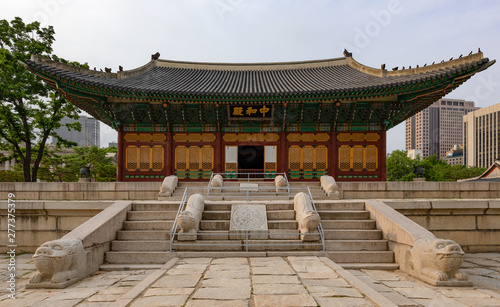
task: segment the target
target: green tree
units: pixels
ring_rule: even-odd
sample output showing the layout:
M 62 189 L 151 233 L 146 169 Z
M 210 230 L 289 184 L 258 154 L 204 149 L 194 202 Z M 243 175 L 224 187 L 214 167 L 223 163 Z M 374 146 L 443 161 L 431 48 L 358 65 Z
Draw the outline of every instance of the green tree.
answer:
M 95 181 L 116 181 L 116 166 L 113 162 L 113 158 L 105 156 L 109 153 L 116 153 L 116 148 L 100 148 L 97 146 L 92 146 L 90 147 L 74 147 L 75 153 L 63 156 L 52 152 L 48 153 L 44 158 L 40 171 L 41 179 L 48 181 L 78 181 L 80 174 L 80 168 L 85 166 L 90 163 L 92 165 L 91 176 Z
M 387 155 L 386 163 L 387 173 L 387 181 L 410 181 L 415 177 L 414 168 L 416 165 L 416 160 L 413 160 L 408 157 L 405 151 L 401 150 L 396 150 Z
M 24 181 L 28 182 L 37 180 L 38 172 L 45 150 L 45 146 L 49 137 L 53 136 L 58 140 L 58 144 L 67 146 L 76 145 L 59 137 L 54 131 L 61 126 L 60 121 L 65 116 L 75 119 L 78 119 L 77 108 L 54 91 L 38 77 L 26 70 L 24 64 L 32 54 L 50 56 L 52 52 L 52 45 L 54 41 L 54 30 L 52 26 L 44 28 L 37 22 L 25 24 L 21 18 L 17 17 L 9 23 L 5 20 L 0 20 L 0 146 L 4 149 L 11 151 L 14 157 L 19 160 L 22 166 Z M 70 129 L 80 129 L 79 122 L 65 125 Z

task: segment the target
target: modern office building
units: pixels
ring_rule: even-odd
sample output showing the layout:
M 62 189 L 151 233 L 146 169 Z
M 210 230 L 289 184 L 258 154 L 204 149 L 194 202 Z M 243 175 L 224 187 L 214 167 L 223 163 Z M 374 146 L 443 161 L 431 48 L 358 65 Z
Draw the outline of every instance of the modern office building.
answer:
M 150 63 L 132 71 L 102 72 L 77 68 L 36 55 L 26 62 L 28 69 L 42 78 L 72 102 L 118 132 L 117 181 L 161 181 L 165 176 L 175 175 L 181 180 L 208 180 L 214 172 L 237 177 L 242 173 L 264 173 L 271 179 L 278 173 L 285 173 L 290 180 L 317 180 L 324 175 L 329 175 L 340 181 L 386 181 L 386 131 L 422 110 L 494 63 L 480 52 L 441 63 L 413 68 L 388 70 L 383 64 L 380 69 L 366 66 L 354 60 L 351 53 L 344 51 L 344 57 L 323 60 L 277 63 L 206 63 L 184 62 L 159 59 L 159 53 L 152 55 Z M 444 153 L 457 143 L 453 141 Z
M 464 115 L 480 108 L 473 106 L 475 102 L 455 99 L 445 99 L 443 98 L 430 105 L 430 106 L 411 117 L 406 120 L 406 128 L 405 143 L 407 152 L 413 149 L 421 149 L 423 158 L 436 154 L 440 158 L 446 157 L 448 151 L 455 145 L 462 144 L 463 133 L 462 128 L 462 119 Z
M 452 165 L 460 165 L 464 164 L 463 161 L 463 156 L 464 146 L 462 145 L 454 145 L 452 149 L 448 151 L 446 155 L 443 159 L 447 164 Z
M 463 117 L 463 121 L 464 137 L 463 141 L 464 145 L 464 160 L 467 166 L 489 167 L 497 160 L 500 158 L 500 103 L 492 106 L 480 109 L 469 113 Z
M 56 129 L 56 133 L 61 137 L 65 139 L 70 141 L 75 142 L 81 147 L 88 146 L 100 146 L 100 123 L 97 119 L 90 117 L 84 116 L 80 116 L 78 121 L 81 125 L 81 131 L 73 130 L 67 130 L 69 129 L 63 125 L 69 123 L 73 123 L 76 121 L 65 116 L 61 121 L 62 126 L 60 128 Z M 52 143 L 56 144 L 58 139 L 52 138 Z

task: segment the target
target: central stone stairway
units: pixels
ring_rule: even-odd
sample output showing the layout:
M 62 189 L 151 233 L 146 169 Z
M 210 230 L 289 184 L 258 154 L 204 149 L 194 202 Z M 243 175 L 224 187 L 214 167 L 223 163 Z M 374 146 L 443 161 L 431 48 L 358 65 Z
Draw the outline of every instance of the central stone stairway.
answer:
M 100 269 L 109 269 L 143 267 L 157 267 L 173 257 L 244 257 L 317 255 L 326 256 L 346 268 L 396 269 L 393 252 L 388 250 L 388 242 L 382 238 L 382 232 L 376 229 L 376 222 L 370 219 L 370 215 L 362 201 L 328 200 L 318 185 L 311 188 L 311 192 L 324 229 L 325 243 L 325 252 L 320 242 L 301 242 L 293 207 L 293 196 L 271 200 L 251 198 L 249 202 L 242 200 L 216 200 L 205 199 L 205 208 L 196 241 L 174 241 L 173 249 L 175 254 L 169 253 L 170 247 L 169 236 L 179 204 L 176 200 L 160 202 L 155 201 L 134 203 L 121 230 L 117 232 L 116 240 L 112 242 L 110 251 L 106 253 L 105 263 Z M 269 233 L 269 238 L 264 240 L 249 239 L 246 247 L 244 238 L 232 239 L 229 232 L 232 204 L 266 204 Z M 185 189 L 177 188 L 172 198 L 176 197 Z M 200 194 L 207 193 L 201 189 L 207 184 L 200 185 Z

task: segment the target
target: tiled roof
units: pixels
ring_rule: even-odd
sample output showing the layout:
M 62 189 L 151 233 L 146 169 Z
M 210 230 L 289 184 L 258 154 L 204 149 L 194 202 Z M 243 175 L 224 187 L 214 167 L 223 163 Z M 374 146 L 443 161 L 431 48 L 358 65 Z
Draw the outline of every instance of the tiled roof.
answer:
M 443 63 L 417 68 L 394 71 L 371 68 L 358 63 L 351 57 L 316 61 L 283 63 L 237 64 L 199 63 L 153 60 L 144 66 L 134 70 L 115 73 L 105 73 L 77 68 L 34 55 L 27 63 L 30 69 L 55 78 L 90 86 L 113 90 L 165 94 L 231 96 L 258 96 L 297 95 L 361 91 L 386 88 L 436 79 L 458 73 L 465 73 L 472 68 L 486 68 L 495 62 L 483 57 L 480 52 L 469 56 Z

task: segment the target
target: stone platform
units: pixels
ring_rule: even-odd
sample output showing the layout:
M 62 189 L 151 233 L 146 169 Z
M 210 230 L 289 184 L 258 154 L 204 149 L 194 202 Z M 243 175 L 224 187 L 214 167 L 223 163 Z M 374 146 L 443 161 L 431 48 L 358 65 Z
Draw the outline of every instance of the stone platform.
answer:
M 283 306 L 453 306 L 500 306 L 500 254 L 487 253 L 483 254 L 467 254 L 463 267 L 475 287 L 463 288 L 434 287 L 415 279 L 400 271 L 356 270 L 345 270 L 327 258 L 317 257 L 188 258 L 171 260 L 160 268 L 123 271 L 101 271 L 65 289 L 25 289 L 29 277 L 35 270 L 30 254 L 17 256 L 17 288 L 15 301 L 7 297 L 7 257 L 0 258 L 1 282 L 5 285 L 0 288 L 0 307 L 31 306 L 74 306 L 89 307 L 96 306 Z

